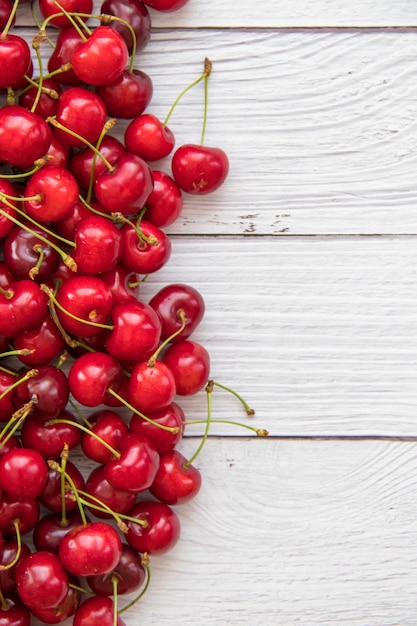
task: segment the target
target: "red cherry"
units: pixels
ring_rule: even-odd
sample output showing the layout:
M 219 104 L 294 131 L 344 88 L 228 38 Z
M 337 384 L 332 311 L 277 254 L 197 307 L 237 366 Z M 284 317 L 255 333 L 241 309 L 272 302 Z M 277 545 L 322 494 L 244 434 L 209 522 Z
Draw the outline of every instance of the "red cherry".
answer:
M 57 606 L 63 601 L 67 594 L 69 589 L 69 583 L 67 574 L 63 566 L 58 558 L 54 553 L 46 551 L 38 551 L 23 558 L 16 567 L 16 577 L 17 589 L 20 597 L 27 607 L 36 609 L 43 608 L 48 608 Z
M 56 120 L 67 129 L 77 134 L 91 143 L 96 141 L 102 131 L 107 115 L 105 106 L 101 99 L 98 95 L 82 87 L 69 87 L 60 97 L 56 116 Z M 84 142 L 71 134 L 60 128 L 56 128 L 55 133 L 58 139 L 69 146 L 80 146 L 84 147 Z
M 54 228 L 57 233 L 70 241 L 74 239 L 75 229 L 76 225 L 83 219 L 92 215 L 91 210 L 86 207 L 81 201 L 78 201 L 74 204 L 72 212 L 69 217 L 63 220 L 58 221 L 54 223 Z
M 32 607 L 31 611 L 35 618 L 46 624 L 55 624 L 63 622 L 66 619 L 74 615 L 80 604 L 81 600 L 81 593 L 79 589 L 70 585 L 67 595 L 61 603 L 52 608 L 42 608 L 40 609 Z M 74 577 L 69 579 L 71 584 L 79 586 L 78 580 Z
M 128 399 L 131 404 L 142 413 L 147 414 L 168 406 L 172 403 L 176 394 L 175 381 L 174 377 L 170 369 L 161 361 L 157 361 L 151 368 L 146 361 L 142 361 L 134 366 L 129 380 L 128 389 Z
M 88 189 L 92 172 L 93 162 L 94 164 L 94 179 L 107 170 L 107 166 L 101 158 L 95 156 L 95 152 L 91 148 L 87 147 L 72 155 L 70 161 L 69 168 L 81 187 Z M 112 165 L 116 162 L 119 157 L 126 152 L 125 146 L 117 139 L 110 135 L 105 135 L 99 147 L 99 153 Z
M 55 115 L 58 107 L 58 99 L 62 91 L 60 84 L 52 78 L 45 78 L 42 83 L 42 92 L 34 110 L 35 114 L 36 113 L 44 119 Z M 37 97 L 38 91 L 38 86 L 33 85 L 19 96 L 19 105 L 31 110 Z
M 8 21 L 11 14 L 13 8 L 13 4 L 12 0 L 1 0 L 0 5 L 0 32 L 3 31 Z M 11 26 L 15 25 L 15 19 L 14 17 Z M 146 7 L 143 8 L 147 11 Z
M 35 526 L 33 534 L 33 540 L 37 550 L 45 550 L 57 553 L 60 543 L 65 535 L 74 528 L 78 528 L 82 522 L 78 509 L 67 513 L 64 522 L 61 512 L 47 514 L 42 517 Z
M 134 302 L 138 300 L 139 290 L 139 279 L 138 274 L 121 264 L 118 264 L 110 270 L 102 274 L 101 277 L 109 286 L 113 297 L 114 304 L 132 301 Z
M 76 425 L 76 421 L 73 415 L 69 411 L 65 411 L 57 417 L 59 418 L 74 422 L 73 426 L 66 423 L 55 423 L 50 424 L 46 423 L 49 419 L 47 416 L 44 421 L 40 420 L 39 416 L 34 417 L 28 416 L 24 422 L 21 431 L 21 438 L 23 446 L 33 448 L 39 452 L 45 459 L 59 459 L 65 445 L 70 450 L 76 447 L 81 442 L 81 431 Z
M 53 512 L 62 512 L 62 504 L 61 475 L 59 471 L 48 467 L 48 476 L 46 484 L 39 498 L 41 504 Z M 71 462 L 67 460 L 66 467 L 66 472 L 70 477 L 74 484 L 76 489 L 81 490 L 85 487 L 85 482 L 81 473 L 75 465 Z M 65 504 L 67 512 L 78 508 L 77 503 L 73 497 L 73 491 L 67 486 L 65 493 Z
M 120 457 L 109 460 L 105 466 L 105 477 L 115 487 L 137 493 L 144 491 L 149 488 L 153 481 L 159 464 L 159 455 L 151 442 L 139 435 L 132 433 L 128 433 L 120 442 L 119 447 Z
M 122 362 L 136 362 L 150 357 L 159 345 L 161 328 L 159 319 L 154 310 L 148 305 L 139 301 L 135 302 L 124 302 L 114 306 L 111 313 L 114 326 L 113 330 L 109 334 L 106 340 L 106 347 L 109 353 L 116 359 Z
M 15 86 L 27 73 L 29 69 L 31 58 L 30 48 L 25 40 L 20 36 L 8 33 L 9 34 L 2 34 L 0 38 L 0 65 L 2 69 L 0 76 L 0 89 L 4 89 Z
M 27 184 L 25 193 L 27 197 L 39 196 L 38 199 L 25 200 L 25 209 L 28 215 L 38 222 L 53 222 L 65 219 L 71 215 L 74 206 L 78 200 L 79 190 L 77 182 L 70 172 L 65 168 L 53 166 L 48 166 L 40 170 L 33 174 Z
M 0 199 L 0 208 L 3 213 L 0 213 L 0 239 L 4 238 L 11 232 L 14 227 L 14 223 L 6 216 L 16 217 L 16 212 L 9 204 L 16 206 L 15 202 L 7 201 L 7 204 Z M 0 193 L 4 194 L 9 196 L 16 197 L 16 191 L 12 184 L 6 179 L 0 179 Z M 2 214 L 5 213 L 6 215 Z
M 164 287 L 149 301 L 149 305 L 155 310 L 161 321 L 162 326 L 161 339 L 166 340 L 182 327 L 181 312 L 185 313 L 185 327 L 178 335 L 171 340 L 171 343 L 177 343 L 189 337 L 194 331 L 203 318 L 205 307 L 204 301 L 200 293 L 194 288 L 188 285 L 179 283 L 173 283 Z
M 182 438 L 185 419 L 184 411 L 179 405 L 174 402 L 172 404 L 157 411 L 151 414 L 152 421 L 157 423 L 156 425 L 144 419 L 136 414 L 132 414 L 129 426 L 131 432 L 139 434 L 145 437 L 152 442 L 159 453 L 169 450 L 175 447 Z M 159 427 L 157 424 L 173 429 L 178 431 L 174 432 Z
M 136 51 L 143 50 L 149 41 L 151 32 L 151 20 L 148 9 L 140 0 L 105 0 L 101 6 L 100 12 L 105 15 L 111 15 L 119 18 L 130 25 L 134 32 L 136 37 Z M 121 22 L 115 20 L 110 23 L 110 27 L 119 32 L 124 39 L 128 48 L 129 54 L 131 54 L 133 49 L 133 44 L 132 35 L 129 28 Z
M 60 72 L 55 75 L 55 79 L 61 84 L 69 86 L 79 85 L 81 81 L 70 66 L 70 60 L 74 50 L 84 41 L 80 33 L 75 27 L 71 25 L 60 31 L 56 42 L 56 46 L 48 61 L 48 71 L 52 73 L 64 66 L 69 65 L 70 69 Z
M 37 327 L 47 315 L 47 300 L 45 295 L 39 286 L 28 278 L 11 283 L 7 288 L 6 293 L 0 292 L 0 327 L 3 334 L 12 337 L 23 331 Z
M 87 583 L 94 593 L 101 596 L 109 596 L 113 595 L 113 591 L 112 576 L 117 577 L 117 594 L 121 595 L 132 592 L 140 588 L 145 579 L 146 573 L 141 561 L 141 558 L 137 551 L 123 542 L 122 547 L 122 553 L 118 564 L 109 575 L 93 576 L 88 577 Z
M 53 166 L 68 168 L 69 159 L 70 153 L 70 147 L 64 144 L 56 137 L 55 133 L 55 129 L 52 129 L 52 136 L 50 145 L 47 151 L 48 165 Z
M 81 605 L 76 612 L 72 624 L 75 626 L 96 626 L 100 623 L 100 626 L 114 626 L 114 607 L 112 599 L 108 597 L 96 596 L 87 598 Z M 116 626 L 127 626 L 119 615 L 116 616 Z
M 210 356 L 208 352 L 201 344 L 191 341 L 184 341 L 169 346 L 164 355 L 163 360 L 173 374 L 175 381 L 177 393 L 180 395 L 191 395 L 196 393 L 205 387 L 209 378 L 210 368 Z
M 9 565 L 16 560 L 15 564 L 6 568 L 0 568 L 0 588 L 3 593 L 7 594 L 14 591 L 16 587 L 15 572 L 17 563 L 24 557 L 31 553 L 30 548 L 23 542 L 21 542 L 20 555 L 18 555 L 19 545 L 17 540 L 12 539 L 8 541 L 4 541 L 0 551 L 0 563 L 2 566 Z M 2 623 L 0 619 L 0 626 Z
M 125 42 L 122 36 L 115 30 L 107 26 L 99 26 L 92 33 L 87 40 L 76 48 L 71 57 L 71 64 L 74 71 L 81 80 L 86 83 L 92 85 L 106 85 L 111 83 L 121 76 L 125 69 L 129 58 L 128 50 Z
M 6 537 L 14 537 L 16 533 L 15 523 L 17 519 L 20 533 L 25 534 L 33 530 L 40 516 L 40 510 L 39 499 L 27 498 L 22 498 L 18 500 L 9 498 L 3 495 L 0 501 L 0 532 Z
M 51 418 L 55 417 L 64 411 L 68 401 L 69 393 L 67 378 L 63 371 L 52 365 L 37 366 L 35 375 L 18 385 L 12 392 L 12 399 L 16 409 L 20 408 L 34 398 L 36 401 L 36 408 L 35 415 L 40 414 L 42 419 Z M 24 374 L 20 377 L 23 378 Z
M 97 87 L 96 92 L 102 99 L 106 106 L 108 115 L 119 118 L 130 119 L 143 113 L 149 104 L 151 100 L 153 92 L 153 85 L 150 76 L 141 70 L 134 69 L 132 70 L 126 70 L 116 79 L 113 82 Z
M 180 536 L 180 522 L 178 517 L 171 507 L 163 503 L 151 501 L 143 501 L 134 505 L 128 515 L 146 522 L 146 526 L 130 521 L 127 522 L 129 528 L 126 538 L 127 542 L 138 551 L 142 553 L 146 552 L 150 554 L 162 554 L 173 548 Z
M 110 390 L 118 391 L 122 385 L 123 379 L 123 372 L 120 363 L 106 353 L 100 352 L 89 353 L 79 356 L 72 365 L 68 375 L 68 383 L 72 394 L 76 400 L 85 406 L 95 407 L 106 402 L 107 398 L 111 398 Z
M 25 448 L 15 448 L 10 450 L 0 458 L 0 485 L 2 489 L 9 497 L 18 499 L 23 498 L 36 498 L 41 492 L 46 484 L 47 474 L 47 467 L 46 462 L 42 456 L 36 450 Z
M 15 408 L 12 401 L 12 392 L 5 393 L 10 387 L 12 385 L 16 382 L 17 376 L 18 374 L 14 375 L 11 370 L 10 372 L 0 370 L 0 395 L 6 394 L 0 399 L 0 422 L 7 422 L 10 418 L 14 412 Z M 2 447 L 0 449 L 3 453 Z
M 106 463 L 112 456 L 111 452 L 99 440 L 103 440 L 113 448 L 118 448 L 121 439 L 128 433 L 128 429 L 127 425 L 119 414 L 112 410 L 102 409 L 90 415 L 88 419 L 93 435 L 85 433 L 82 438 L 81 444 L 84 454 L 89 458 L 99 463 Z
M 31 622 L 31 616 L 30 612 L 16 596 L 10 597 L 5 596 L 4 599 L 4 605 L 0 607 L 0 626 L 30 626 Z
M 111 484 L 105 476 L 106 470 L 105 466 L 100 465 L 91 472 L 86 481 L 85 490 L 90 496 L 97 498 L 114 513 L 127 514 L 136 501 L 136 493 L 122 489 Z M 92 511 L 96 517 L 105 518 L 111 518 L 113 514 L 94 509 Z
M 183 207 L 183 197 L 180 189 L 172 177 L 161 171 L 153 170 L 154 183 L 154 187 L 152 192 L 146 201 L 146 220 L 154 224 L 160 228 L 163 228 L 170 225 L 176 221 L 180 215 Z
M 19 360 L 26 365 L 30 367 L 50 364 L 49 363 L 55 358 L 65 349 L 66 344 L 60 331 L 51 317 L 47 315 L 41 324 L 33 329 L 25 331 L 16 335 L 13 340 L 14 349 L 18 350 L 27 349 L 33 351 L 30 355 L 19 355 Z
M 137 115 L 130 123 L 125 130 L 124 139 L 127 150 L 135 154 L 148 161 L 152 161 L 161 159 L 169 155 L 175 144 L 175 139 L 172 131 L 159 120 L 155 115 L 149 114 Z
M 25 168 L 32 166 L 37 159 L 46 155 L 51 142 L 51 131 L 47 123 L 37 114 L 17 105 L 7 105 L 0 108 L 0 161 L 4 161 L 14 166 Z
M 54 0 L 39 0 L 39 8 L 44 18 L 54 15 L 62 13 L 61 7 L 67 12 L 74 12 L 80 14 L 90 14 L 93 8 L 93 4 L 92 0 L 60 0 L 59 7 Z M 64 15 L 57 15 L 57 17 L 52 18 L 49 23 L 57 28 L 61 29 L 67 27 L 72 22 Z M 88 19 L 81 16 L 80 19 Z
M 177 505 L 188 501 L 194 497 L 199 492 L 202 480 L 200 471 L 195 466 L 187 464 L 187 460 L 183 454 L 177 450 L 170 450 L 160 455 L 160 464 L 157 473 L 151 486 L 150 491 L 157 499 L 166 504 L 171 505 Z
M 108 524 L 103 522 L 90 522 L 69 531 L 61 540 L 58 550 L 59 557 L 66 570 L 77 576 L 86 576 L 104 574 L 109 572 L 115 568 L 120 558 L 122 547 L 120 536 L 116 530 Z
M 181 189 L 189 194 L 204 195 L 212 192 L 222 185 L 226 178 L 229 170 L 229 163 L 228 158 L 225 152 L 219 148 L 209 147 L 191 144 L 186 144 L 179 147 L 175 152 L 172 159 L 171 165 L 174 178 Z
M 104 217 L 96 215 L 91 215 L 78 222 L 75 227 L 74 238 L 76 246 L 75 250 L 72 256 L 78 267 L 78 271 L 87 274 L 98 274 L 109 271 L 117 264 L 121 257 L 122 253 L 122 237 L 120 232 L 116 225 L 108 219 Z
M 58 267 L 60 260 L 58 253 L 45 242 L 40 240 L 39 235 L 49 241 L 53 240 L 52 236 L 45 232 L 39 227 L 30 224 L 30 231 L 16 225 L 5 240 L 3 246 L 3 254 L 5 262 L 8 268 L 17 279 L 25 279 L 30 278 L 38 283 L 47 280 L 50 276 Z
M 162 268 L 168 261 L 171 255 L 171 241 L 167 235 L 159 228 L 146 220 L 141 220 L 139 227 L 138 225 L 139 233 L 131 224 L 126 224 L 121 228 L 122 246 L 121 262 L 130 269 L 140 274 L 150 274 L 155 272 Z

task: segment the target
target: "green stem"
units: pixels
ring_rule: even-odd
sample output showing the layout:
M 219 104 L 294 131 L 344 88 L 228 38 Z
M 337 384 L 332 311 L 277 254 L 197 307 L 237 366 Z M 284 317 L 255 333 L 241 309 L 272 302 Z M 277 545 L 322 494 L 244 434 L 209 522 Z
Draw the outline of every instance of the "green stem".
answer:
M 41 286 L 41 290 L 44 291 L 53 302 L 56 307 L 71 318 L 79 322 L 84 323 L 88 325 L 107 330 L 113 330 L 114 327 L 110 325 L 104 324 L 98 323 L 100 322 L 95 322 L 81 318 L 71 313 L 64 308 L 57 300 L 52 290 L 47 285 L 43 284 Z
M 211 405 L 213 385 L 210 380 L 206 387 L 207 405 L 207 415 L 206 426 L 205 431 L 199 445 L 197 449 L 192 456 L 184 465 L 185 468 L 189 468 L 200 453 L 207 439 L 209 433 L 211 422 Z
M 244 428 L 249 430 L 253 432 L 260 437 L 264 437 L 269 434 L 267 430 L 263 429 L 258 429 L 243 423 L 237 422 L 232 420 L 218 419 L 212 419 L 210 423 L 219 423 L 228 424 Z M 184 427 L 190 425 L 206 423 L 207 420 L 188 420 L 184 423 Z
M 149 586 L 151 579 L 151 574 L 149 564 L 149 559 L 147 553 L 144 553 L 142 557 L 142 564 L 146 571 L 146 582 L 144 587 L 140 593 L 128 604 L 119 610 L 119 615 L 120 614 L 128 610 L 138 602 L 145 594 Z
M 107 132 L 114 126 L 116 122 L 116 118 L 110 118 L 104 125 L 95 146 L 96 150 L 93 157 L 90 176 L 89 185 L 87 192 L 86 200 L 86 204 L 90 204 L 93 192 L 94 181 L 95 177 L 94 175 L 97 159 L 100 153 L 100 147 L 103 140 Z
M 78 494 L 78 491 L 74 482 L 69 474 L 61 468 L 60 464 L 50 459 L 47 463 L 50 468 L 54 470 L 59 472 L 60 474 L 64 474 L 66 481 L 74 495 L 75 500 L 77 504 L 82 522 L 85 527 L 88 524 L 82 504 Z M 73 424 L 73 422 L 70 423 Z
M 163 124 L 164 128 L 167 125 L 170 118 L 175 108 L 178 103 L 187 92 L 199 83 L 205 78 L 205 73 L 203 73 L 203 74 L 180 92 L 180 93 L 174 101 L 169 110 L 167 115 L 164 120 Z
M 15 0 L 13 4 L 12 10 L 9 16 L 6 24 L 0 36 L 0 39 L 4 39 L 7 36 L 8 32 L 12 26 L 14 20 L 16 15 L 17 9 L 19 4 L 19 0 Z
M 20 427 L 23 422 L 30 413 L 36 404 L 36 400 L 31 400 L 13 414 L 9 420 L 0 433 L 0 449 L 2 448 Z
M 148 360 L 148 364 L 147 362 L 148 367 L 153 367 L 159 355 L 164 348 L 177 336 L 184 330 L 186 322 L 186 316 L 184 310 L 180 309 L 177 314 L 180 318 L 181 322 L 181 327 L 170 336 L 162 342 L 152 356 Z
M 48 425 L 61 424 L 65 424 L 77 427 L 78 428 L 85 433 L 93 437 L 100 443 L 116 458 L 120 458 L 120 453 L 103 439 L 96 434 L 96 433 L 80 423 L 69 420 L 62 418 L 52 418 L 54 419 L 47 420 L 45 424 Z
M 38 370 L 36 369 L 31 369 L 23 376 L 13 383 L 5 390 L 0 394 L 0 400 L 2 399 L 9 393 L 14 389 L 31 378 L 38 374 Z
M 180 431 L 179 427 L 169 427 L 159 423 L 148 417 L 139 411 L 125 400 L 125 399 L 112 389 L 110 387 L 107 391 L 126 407 L 133 412 L 146 421 L 152 424 L 157 427 L 172 433 L 177 433 Z
M 65 526 L 68 524 L 67 512 L 66 499 L 66 480 L 65 476 L 67 463 L 69 454 L 69 449 L 68 444 L 64 444 L 64 447 L 61 454 L 61 467 L 62 471 L 60 475 L 61 481 L 61 524 Z
M 40 39 L 41 39 L 38 35 L 33 38 L 32 46 L 35 51 L 37 59 L 39 70 L 39 79 L 36 96 L 34 101 L 31 107 L 31 112 L 35 112 L 36 108 L 38 105 L 42 92 L 42 87 L 44 76 L 43 78 L 42 59 L 40 53 Z
M 223 385 L 216 381 L 212 381 L 213 385 L 222 389 L 230 393 L 236 397 L 241 403 L 245 409 L 246 412 L 248 416 L 252 416 L 255 415 L 255 412 L 239 394 L 235 391 L 230 388 Z
M 14 567 L 19 560 L 21 555 L 21 548 L 22 546 L 20 529 L 19 524 L 19 519 L 14 519 L 13 524 L 15 531 L 17 544 L 17 548 L 15 556 L 12 561 L 6 564 L 0 564 L 0 571 L 8 570 Z

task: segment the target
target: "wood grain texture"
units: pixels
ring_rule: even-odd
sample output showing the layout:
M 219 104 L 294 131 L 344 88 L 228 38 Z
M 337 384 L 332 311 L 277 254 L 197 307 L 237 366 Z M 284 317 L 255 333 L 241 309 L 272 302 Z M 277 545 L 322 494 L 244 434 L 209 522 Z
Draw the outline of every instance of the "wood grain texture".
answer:
M 182 521 L 182 539 L 170 553 L 152 560 L 152 583 L 145 598 L 127 614 L 127 625 L 170 626 L 179 624 L 213 626 L 315 625 L 386 626 L 415 626 L 415 587 L 417 580 L 417 560 L 414 548 L 415 541 L 417 446 L 410 443 L 317 441 L 229 440 L 210 440 L 198 460 L 204 479 L 202 490 L 195 500 L 176 509 Z M 189 454 L 194 450 L 195 440 L 183 441 L 182 450 Z

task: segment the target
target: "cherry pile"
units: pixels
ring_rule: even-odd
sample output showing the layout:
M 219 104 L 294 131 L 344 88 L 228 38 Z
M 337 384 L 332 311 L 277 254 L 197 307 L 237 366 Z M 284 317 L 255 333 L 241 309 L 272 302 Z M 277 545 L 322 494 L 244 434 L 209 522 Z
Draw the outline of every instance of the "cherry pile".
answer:
M 0 1 L 0 197 L 0 626 L 29 625 L 33 616 L 47 625 L 72 617 L 74 626 L 125 624 L 121 616 L 146 590 L 150 581 L 150 557 L 168 552 L 180 538 L 180 523 L 176 507 L 192 499 L 200 489 L 201 475 L 194 463 L 210 431 L 212 388 L 222 385 L 210 379 L 210 358 L 207 349 L 191 337 L 204 315 L 205 303 L 197 289 L 181 282 L 166 285 L 147 302 L 140 299 L 141 283 L 169 262 L 172 244 L 164 229 L 180 217 L 184 194 L 210 194 L 228 177 L 228 158 L 222 149 L 203 145 L 211 62 L 206 58 L 202 75 L 182 91 L 163 122 L 146 110 L 152 98 L 152 79 L 134 66 L 136 51 L 145 48 L 151 36 L 151 19 L 146 5 L 163 12 L 182 7 L 188 0 L 105 0 L 98 15 L 92 15 L 92 0 L 41 0 L 33 6 L 39 33 L 28 43 L 14 27 L 18 2 Z M 177 146 L 167 121 L 184 92 L 204 80 L 205 111 L 201 143 Z M 208 412 L 204 433 L 194 455 L 187 460 L 178 447 L 188 422 L 178 399 L 206 391 Z M 119 119 L 127 121 L 123 142 L 111 134 Z M 86 477 L 76 463 L 84 457 L 93 468 Z M 157 170 L 152 164 L 169 157 L 169 171 Z M 136 594 L 122 609 L 118 600 L 122 594 Z M 245 426 L 262 437 L 268 432 Z M 248 413 L 252 411 L 234 391 Z M 45 49 L 50 51 L 45 68 Z

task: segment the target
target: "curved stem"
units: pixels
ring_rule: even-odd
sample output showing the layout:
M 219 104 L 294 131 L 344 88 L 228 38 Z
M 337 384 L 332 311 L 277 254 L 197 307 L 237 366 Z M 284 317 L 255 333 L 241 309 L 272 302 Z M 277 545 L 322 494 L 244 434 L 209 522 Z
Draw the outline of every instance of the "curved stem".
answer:
M 48 295 L 48 296 L 53 302 L 56 307 L 71 318 L 79 322 L 84 323 L 88 325 L 107 330 L 113 330 L 114 327 L 110 325 L 104 324 L 98 323 L 100 322 L 95 322 L 81 318 L 71 313 L 64 308 L 57 300 L 52 290 L 47 285 L 43 284 L 41 286 L 41 290 Z
M 178 103 L 187 92 L 199 83 L 205 78 L 205 73 L 202 74 L 202 75 L 181 91 L 174 101 L 169 110 L 168 113 L 163 122 L 163 126 L 165 127 L 167 125 L 170 118 L 175 108 Z
M 66 491 L 66 480 L 65 475 L 66 471 L 66 467 L 69 454 L 69 449 L 68 444 L 64 444 L 64 447 L 61 453 L 61 466 L 62 472 L 60 476 L 61 480 L 61 521 L 62 525 L 67 525 L 68 521 L 67 515 L 66 498 L 65 499 Z
M 3 39 L 7 36 L 8 32 L 12 26 L 14 20 L 16 15 L 17 9 L 19 4 L 19 0 L 15 0 L 13 4 L 12 10 L 9 16 L 6 24 L 0 36 L 1 39 Z
M 24 405 L 11 416 L 11 417 L 0 433 L 0 450 L 20 427 L 23 422 L 30 413 L 37 402 L 34 398 L 32 400 Z
M 93 191 L 94 179 L 94 175 L 96 163 L 98 157 L 101 153 L 99 152 L 101 144 L 107 132 L 114 126 L 116 122 L 116 118 L 111 118 L 105 123 L 98 139 L 95 146 L 96 150 L 93 157 L 90 175 L 89 184 L 88 191 L 87 189 L 86 203 L 90 204 Z
M 222 389 L 228 392 L 236 397 L 241 403 L 245 409 L 246 412 L 248 416 L 252 416 L 255 415 L 255 410 L 252 409 L 242 397 L 242 396 L 235 391 L 228 387 L 218 382 L 213 380 L 212 383 L 213 385 Z
M 213 386 L 211 381 L 209 381 L 206 387 L 207 405 L 207 413 L 206 428 L 200 443 L 197 449 L 192 456 L 184 465 L 185 469 L 186 468 L 190 467 L 201 451 L 207 439 L 209 433 L 211 422 L 211 403 Z
M 31 378 L 38 374 L 38 370 L 36 369 L 31 369 L 23 376 L 13 383 L 5 390 L 0 394 L 0 400 L 4 398 L 7 394 L 17 387 Z
M 81 502 L 78 493 L 78 491 L 74 482 L 69 474 L 61 468 L 60 464 L 52 460 L 47 461 L 49 467 L 54 470 L 59 472 L 60 474 L 64 474 L 66 480 L 73 494 L 77 504 L 82 522 L 83 525 L 86 526 L 88 522 Z
M 36 108 L 38 105 L 42 92 L 42 86 L 44 77 L 43 75 L 42 62 L 42 58 L 40 52 L 40 45 L 41 39 L 38 35 L 33 38 L 32 47 L 35 51 L 37 59 L 39 70 L 39 79 L 36 96 L 34 101 L 31 107 L 31 113 L 35 112 Z
M 6 564 L 0 564 L 0 570 L 2 571 L 10 569 L 16 565 L 20 558 L 21 554 L 21 549 L 22 545 L 20 529 L 19 524 L 19 520 L 15 519 L 13 522 L 14 529 L 16 534 L 17 548 L 15 556 L 12 561 Z
M 149 586 L 151 579 L 151 574 L 150 570 L 148 554 L 145 552 L 142 556 L 142 560 L 141 562 L 146 572 L 146 582 L 144 587 L 140 593 L 128 604 L 119 610 L 119 615 L 120 614 L 128 610 L 133 606 L 143 597 L 147 590 Z
M 184 330 L 186 322 L 186 316 L 184 311 L 185 310 L 181 309 L 178 311 L 178 315 L 181 321 L 181 325 L 179 329 L 161 343 L 157 349 L 152 356 L 148 360 L 148 364 L 147 362 L 148 367 L 153 367 L 159 355 L 164 348 L 177 336 Z
M 211 419 L 211 423 L 219 423 L 228 424 L 244 428 L 254 432 L 257 436 L 261 437 L 265 437 L 269 435 L 268 431 L 264 429 L 259 429 L 246 424 L 245 424 L 231 420 L 221 419 Z M 184 427 L 190 425 L 206 423 L 207 420 L 188 420 L 184 423 Z
M 120 453 L 103 439 L 96 434 L 96 433 L 80 423 L 62 418 L 54 418 L 45 422 L 46 425 L 63 424 L 74 426 L 78 428 L 85 433 L 93 437 L 100 443 L 116 458 L 120 458 Z
M 126 407 L 143 419 L 157 427 L 172 433 L 177 433 L 180 431 L 179 427 L 169 427 L 159 423 L 148 417 L 139 411 L 132 405 L 128 403 L 125 399 L 112 389 L 109 387 L 108 392 L 112 395 Z

